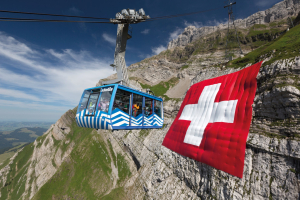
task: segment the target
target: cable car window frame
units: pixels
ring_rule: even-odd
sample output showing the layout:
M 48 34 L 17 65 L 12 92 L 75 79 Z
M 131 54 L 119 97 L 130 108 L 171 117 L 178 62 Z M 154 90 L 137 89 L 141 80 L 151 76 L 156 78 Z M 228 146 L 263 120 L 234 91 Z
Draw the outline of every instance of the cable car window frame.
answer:
M 99 97 L 101 98 L 98 99 L 97 106 L 97 111 L 106 112 L 104 113 L 110 114 L 110 107 L 112 103 L 112 98 L 115 98 L 115 93 L 114 95 L 115 87 L 116 86 L 109 86 L 101 88 Z M 110 99 L 109 97 L 108 105 L 107 105 L 105 110 L 103 110 L 99 109 L 99 105 L 101 102 L 102 94 L 103 96 L 104 92 L 106 93 L 107 92 L 110 94 Z M 108 88 L 113 88 L 111 89 L 113 90 L 109 91 L 103 91 Z
M 145 99 L 144 100 L 144 104 L 145 104 L 143 108 L 144 112 L 145 112 L 144 115 L 146 117 L 149 117 L 152 113 L 153 115 L 153 101 L 155 100 L 149 97 L 144 97 Z M 151 101 L 150 113 L 146 116 L 146 112 L 147 110 L 146 107 L 147 109 L 146 105 L 146 101 L 147 99 L 149 103 L 149 98 L 152 102 Z
M 141 114 L 143 114 L 143 108 L 142 110 L 144 101 L 144 96 L 136 93 L 131 93 L 133 94 L 132 97 L 132 116 L 135 118 Z M 135 99 L 135 94 L 137 98 L 136 102 L 137 101 L 138 102 L 134 103 Z M 140 104 L 138 105 L 140 106 L 136 106 L 134 110 L 134 104 Z M 134 115 L 136 116 L 133 115 L 135 110 L 137 110 L 136 114 Z M 141 103 L 139 102 L 140 100 L 141 98 Z M 138 109 L 136 108 L 138 107 Z
M 88 99 L 87 105 L 86 103 L 86 108 L 84 109 L 88 109 L 88 105 L 90 101 L 92 95 L 98 94 L 98 96 L 96 100 L 93 112 L 93 114 L 86 114 L 86 113 L 90 111 L 86 110 L 85 114 L 85 116 L 95 116 L 96 110 L 97 112 L 98 101 L 100 96 L 100 92 L 96 92 L 92 93 L 91 91 L 89 98 Z
M 114 97 L 112 111 L 113 113 L 114 109 L 118 108 L 119 109 L 125 113 L 129 115 L 130 115 L 131 109 L 131 100 L 132 92 L 127 91 L 122 89 L 117 89 L 116 93 Z M 123 109 L 120 109 L 119 106 L 115 107 L 115 105 L 118 95 L 123 96 L 120 98 L 129 97 L 128 102 L 123 101 L 119 102 L 122 103 L 124 107 L 123 108 Z M 128 103 L 128 109 L 127 107 L 128 111 L 127 112 L 123 110 L 125 108 L 124 102 L 127 103 Z M 121 91 L 128 94 L 128 96 L 127 96 L 124 94 L 118 94 L 118 91 Z
M 79 104 L 80 104 L 80 108 L 79 105 L 78 106 L 77 113 L 81 112 L 81 111 L 86 109 L 87 107 L 87 106 L 91 92 L 92 91 L 85 90 L 82 95 L 82 99 L 81 97 Z M 85 106 L 84 105 L 82 109 L 81 108 L 82 106 L 81 106 L 83 102 L 84 99 L 87 99 Z M 85 96 L 87 92 L 88 94 L 88 95 L 86 98 Z
M 154 100 L 154 106 L 153 104 L 154 108 L 153 106 L 154 113 L 160 118 L 163 119 L 162 110 L 162 102 L 157 100 Z M 159 112 L 157 112 L 156 111 L 156 107 L 158 107 L 156 103 L 157 102 L 159 102 L 159 110 L 160 108 Z M 159 113 L 159 116 L 158 114 Z

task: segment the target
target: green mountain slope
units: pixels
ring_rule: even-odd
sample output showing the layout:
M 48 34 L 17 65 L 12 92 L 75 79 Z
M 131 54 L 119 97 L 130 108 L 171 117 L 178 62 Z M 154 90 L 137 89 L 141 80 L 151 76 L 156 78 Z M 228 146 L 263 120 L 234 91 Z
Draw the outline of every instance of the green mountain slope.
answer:
M 72 127 L 72 131 L 70 134 L 70 139 L 75 142 L 76 146 L 70 155 L 60 167 L 56 173 L 38 192 L 33 199 L 61 199 L 65 197 L 73 199 L 98 199 L 106 195 L 110 189 L 114 187 L 114 178 L 112 174 L 112 164 L 113 162 L 118 170 L 118 174 L 119 178 L 115 187 L 120 187 L 119 191 L 122 191 L 122 182 L 131 175 L 127 162 L 122 154 L 118 153 L 116 156 L 113 150 L 109 140 L 105 141 L 103 137 L 94 130 L 90 129 L 80 128 L 73 122 Z
M 244 67 L 246 64 L 251 63 L 255 63 L 266 58 L 270 57 L 272 58 L 263 64 L 267 65 L 272 63 L 278 60 L 293 58 L 299 55 L 300 43 L 300 25 L 297 25 L 284 34 L 274 40 L 269 42 L 255 50 L 249 53 L 242 58 L 239 58 L 228 63 L 227 66 L 233 67 L 235 68 L 240 67 Z
M 45 134 L 37 138 L 35 142 L 24 147 L 16 156 L 13 161 L 7 160 L 0 166 L 0 170 L 6 166 L 7 170 L 2 174 L 8 179 L 0 181 L 0 185 L 1 199 L 58 199 L 115 199 L 117 195 L 119 200 L 125 195 L 123 188 L 124 183 L 131 175 L 135 168 L 128 156 L 111 137 L 109 131 L 97 131 L 93 129 L 83 128 L 78 127 L 75 121 L 75 109 L 67 111 L 58 122 L 65 122 L 64 126 L 70 128 L 70 132 L 64 132 L 64 137 L 62 140 L 56 139 L 58 132 L 54 126 Z M 42 187 L 39 186 L 44 182 Z

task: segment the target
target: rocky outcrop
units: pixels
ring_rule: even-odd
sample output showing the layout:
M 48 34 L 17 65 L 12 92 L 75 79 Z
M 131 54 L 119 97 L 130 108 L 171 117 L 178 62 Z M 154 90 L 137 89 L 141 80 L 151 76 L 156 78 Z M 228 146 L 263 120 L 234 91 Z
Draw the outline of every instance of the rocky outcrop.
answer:
M 300 11 L 300 0 L 285 0 L 276 4 L 271 8 L 264 11 L 260 11 L 244 19 L 239 19 L 235 20 L 235 25 L 240 28 L 248 28 L 256 24 L 264 24 L 272 22 L 278 20 L 283 19 L 289 16 L 296 16 Z M 220 24 L 216 26 L 209 26 L 197 28 L 194 26 L 190 26 L 184 29 L 183 33 L 178 36 L 179 37 L 170 41 L 168 45 L 168 49 L 172 49 L 176 47 L 182 47 L 202 37 L 218 30 L 226 29 L 228 25 L 226 24 Z
M 177 75 L 177 71 L 184 65 L 180 64 L 175 64 L 171 62 L 164 58 L 160 58 L 162 59 L 149 59 L 139 63 L 133 64 L 128 67 L 128 71 L 129 77 L 135 77 L 139 81 L 146 84 L 153 85 L 157 84 L 162 81 L 166 81 L 173 77 Z
M 42 186 L 55 174 L 57 170 L 65 160 L 69 156 L 73 149 L 75 144 L 71 141 L 63 141 L 67 146 L 66 150 L 63 152 L 61 148 L 56 144 L 63 140 L 64 140 L 66 135 L 70 133 L 72 121 L 75 117 L 74 112 L 70 110 L 63 114 L 60 119 L 45 132 L 42 139 L 37 140 L 33 143 L 34 147 L 33 153 L 30 160 L 30 164 L 27 171 L 26 175 L 27 177 L 25 186 L 25 190 L 23 196 L 25 200 L 28 197 L 30 200 Z

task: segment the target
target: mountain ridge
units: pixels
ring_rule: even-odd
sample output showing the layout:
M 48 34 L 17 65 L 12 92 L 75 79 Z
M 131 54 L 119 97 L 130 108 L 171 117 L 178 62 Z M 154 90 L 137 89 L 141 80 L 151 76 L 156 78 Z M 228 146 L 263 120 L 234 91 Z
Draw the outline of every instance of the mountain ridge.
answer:
M 280 20 L 289 17 L 296 16 L 300 11 L 300 0 L 285 0 L 276 4 L 270 8 L 264 11 L 260 11 L 244 19 L 239 19 L 235 20 L 236 27 L 241 28 L 248 28 L 256 24 L 265 24 Z M 183 32 L 179 36 L 168 43 L 167 49 L 172 49 L 176 47 L 180 47 L 185 46 L 201 37 L 205 36 L 213 32 L 221 30 L 227 29 L 228 24 L 224 23 L 223 25 L 222 23 L 216 26 L 206 26 L 198 28 L 194 26 L 189 26 L 185 28 Z

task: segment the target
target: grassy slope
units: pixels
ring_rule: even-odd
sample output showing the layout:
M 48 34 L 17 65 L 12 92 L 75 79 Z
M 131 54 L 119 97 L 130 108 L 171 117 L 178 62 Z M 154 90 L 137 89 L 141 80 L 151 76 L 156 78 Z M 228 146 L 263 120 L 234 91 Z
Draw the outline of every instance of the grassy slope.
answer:
M 72 116 L 69 116 L 72 118 L 71 131 L 62 142 L 54 139 L 54 144 L 53 148 L 57 151 L 60 147 L 63 153 L 69 149 L 69 145 L 74 142 L 75 146 L 69 157 L 61 165 L 56 173 L 37 193 L 33 199 L 63 199 L 67 198 L 74 199 L 122 199 L 125 195 L 123 187 L 124 182 L 131 174 L 127 161 L 122 154 L 114 154 L 111 144 L 103 140 L 102 136 L 96 133 L 95 129 L 82 128 L 77 126 Z M 1 190 L 1 199 L 19 199 L 25 190 L 26 176 L 31 157 L 34 149 L 33 143 L 30 143 L 20 152 L 11 165 L 6 184 Z M 116 188 L 109 192 L 113 184 L 111 162 L 112 160 L 118 169 L 119 180 L 117 182 Z M 45 135 L 37 138 L 37 149 L 44 143 L 44 145 L 48 142 Z M 9 163 L 9 158 L 0 166 L 0 170 Z M 52 164 L 56 167 L 54 160 L 52 160 Z M 67 144 L 65 141 L 71 141 Z M 75 113 L 75 109 L 71 112 Z M 26 196 L 25 199 L 30 197 Z
M 91 129 L 77 127 L 76 123 L 73 122 L 71 132 L 66 140 L 74 141 L 76 145 L 70 156 L 59 168 L 57 172 L 38 192 L 33 199 L 61 199 L 67 197 L 73 199 L 98 199 L 102 198 L 107 199 L 114 199 L 117 195 L 119 200 L 123 195 L 123 191 L 122 184 L 125 179 L 131 175 L 127 162 L 121 154 L 114 155 L 112 148 L 110 143 L 106 143 L 101 136 Z M 119 174 L 118 187 L 105 196 L 106 192 L 111 188 L 113 183 L 112 176 L 111 161 L 117 164 L 118 172 Z M 67 146 L 65 143 L 57 141 L 56 145 L 60 147 L 63 151 L 67 151 Z
M 152 91 L 154 92 L 155 96 L 163 97 L 165 101 L 172 99 L 170 98 L 166 95 L 165 94 L 170 88 L 176 85 L 179 81 L 180 80 L 176 77 L 174 77 L 169 80 L 170 81 L 165 82 L 161 81 L 159 84 L 152 86 L 145 84 L 140 83 L 140 84 L 144 90 L 145 89 L 149 88 Z
M 278 60 L 292 58 L 296 56 L 299 56 L 300 42 L 300 25 L 297 25 L 289 31 L 281 36 L 275 40 L 270 42 L 251 52 L 246 55 L 242 58 L 239 58 L 230 62 L 229 62 L 227 66 L 236 68 L 240 67 L 244 67 L 246 64 L 259 62 L 261 60 L 266 57 L 273 56 L 273 58 L 263 64 L 266 65 L 270 64 Z
M 29 165 L 30 158 L 33 152 L 34 146 L 32 143 L 26 146 L 25 146 L 23 150 L 17 155 L 13 162 L 10 166 L 11 166 L 5 185 L 1 190 L 1 199 L 19 199 L 25 190 L 26 176 L 26 171 Z
M 16 152 L 22 148 L 27 145 L 22 144 L 20 145 L 19 145 L 10 149 L 6 151 L 2 154 L 0 154 L 0 163 L 6 162 L 5 161 L 13 156 Z M 0 164 L 0 168 L 1 170 L 1 166 Z

